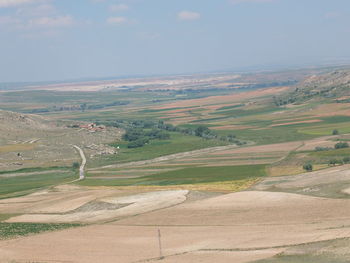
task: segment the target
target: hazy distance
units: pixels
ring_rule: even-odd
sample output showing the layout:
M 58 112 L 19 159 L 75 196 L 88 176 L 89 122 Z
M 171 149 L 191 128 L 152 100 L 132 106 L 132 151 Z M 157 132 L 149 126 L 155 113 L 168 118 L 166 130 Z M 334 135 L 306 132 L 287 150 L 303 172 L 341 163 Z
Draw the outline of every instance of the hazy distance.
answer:
M 179 0 L 173 1 L 153 0 L 0 0 L 0 82 L 36 81 L 59 80 L 92 77 L 114 77 L 130 75 L 169 74 L 271 68 L 349 62 L 350 54 L 349 46 L 350 42 L 350 2 L 346 0 L 219 0 Z

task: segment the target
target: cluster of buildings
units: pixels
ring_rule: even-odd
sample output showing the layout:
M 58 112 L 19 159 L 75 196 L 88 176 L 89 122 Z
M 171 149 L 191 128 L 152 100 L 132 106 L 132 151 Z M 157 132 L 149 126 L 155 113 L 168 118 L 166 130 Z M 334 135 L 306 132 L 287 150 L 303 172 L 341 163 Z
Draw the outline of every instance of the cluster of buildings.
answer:
M 79 125 L 79 128 L 85 129 L 91 132 L 96 132 L 105 131 L 106 129 L 107 128 L 103 125 L 98 125 L 94 123 L 88 123 L 90 124 L 85 124 Z

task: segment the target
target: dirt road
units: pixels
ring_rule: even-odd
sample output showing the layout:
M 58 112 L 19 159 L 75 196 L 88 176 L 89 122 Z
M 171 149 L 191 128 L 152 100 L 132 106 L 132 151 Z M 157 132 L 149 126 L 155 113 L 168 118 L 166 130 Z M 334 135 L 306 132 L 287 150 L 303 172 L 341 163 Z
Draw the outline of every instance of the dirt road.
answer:
M 82 149 L 79 147 L 75 145 L 72 146 L 76 149 L 77 149 L 81 157 L 82 161 L 82 162 L 79 169 L 79 180 L 83 180 L 85 177 L 84 170 L 86 163 L 86 158 L 84 153 Z

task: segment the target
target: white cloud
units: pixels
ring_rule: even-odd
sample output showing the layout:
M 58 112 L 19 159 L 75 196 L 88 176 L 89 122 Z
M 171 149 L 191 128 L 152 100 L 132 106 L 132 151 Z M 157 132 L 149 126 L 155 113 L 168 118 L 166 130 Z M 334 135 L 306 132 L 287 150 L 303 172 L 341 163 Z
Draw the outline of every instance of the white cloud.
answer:
M 21 20 L 18 19 L 11 16 L 1 16 L 0 19 L 0 27 L 3 26 L 5 26 L 7 28 L 16 26 L 17 27 L 21 25 Z
M 16 10 L 16 15 L 24 17 L 38 17 L 43 16 L 54 15 L 58 13 L 57 9 L 52 5 L 50 4 L 39 4 L 41 5 L 29 6 L 21 7 Z
M 43 0 L 0 0 L 0 8 L 7 7 L 14 7 L 26 4 L 37 3 L 43 2 Z
M 110 11 L 115 12 L 124 11 L 129 9 L 129 6 L 125 4 L 113 4 L 115 5 L 111 5 L 109 8 Z
M 187 11 L 186 10 L 179 12 L 177 15 L 178 19 L 181 20 L 185 21 L 186 20 L 196 20 L 200 18 L 202 16 L 199 13 L 191 11 Z
M 113 25 L 119 25 L 124 24 L 128 22 L 128 20 L 124 17 L 118 16 L 120 17 L 110 17 L 107 19 L 107 23 Z
M 48 17 L 42 17 L 36 18 L 29 20 L 29 26 L 34 27 L 65 27 L 70 26 L 74 24 L 74 20 L 72 16 L 66 15 L 67 16 Z
M 63 32 L 62 28 L 67 28 L 79 24 L 74 17 L 68 14 L 62 14 L 53 4 L 53 0 L 0 0 L 0 7 L 13 7 L 10 14 L 6 16 L 0 16 L 0 30 L 11 32 L 16 32 L 19 36 L 26 37 L 52 37 L 57 36 Z
M 267 3 L 277 1 L 275 0 L 229 0 L 229 2 L 233 4 L 248 3 Z

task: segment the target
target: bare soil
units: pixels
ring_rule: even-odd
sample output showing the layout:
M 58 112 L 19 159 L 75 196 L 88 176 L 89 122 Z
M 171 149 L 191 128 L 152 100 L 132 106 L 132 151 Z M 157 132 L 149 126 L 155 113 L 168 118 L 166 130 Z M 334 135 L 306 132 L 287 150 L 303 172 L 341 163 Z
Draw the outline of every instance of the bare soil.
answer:
M 295 194 L 251 191 L 210 197 L 203 197 L 164 209 L 148 213 L 144 213 L 113 222 L 100 225 L 95 225 L 9 240 L 0 242 L 0 261 L 4 262 L 12 260 L 41 262 L 51 261 L 68 262 L 150 262 L 158 260 L 160 253 L 158 245 L 158 228 L 161 232 L 162 252 L 165 262 L 248 262 L 271 257 L 289 250 L 295 246 L 322 241 L 326 242 L 341 238 L 350 237 L 350 200 L 323 198 Z M 130 202 L 138 200 L 141 196 L 124 199 Z M 109 202 L 117 199 L 111 198 Z

